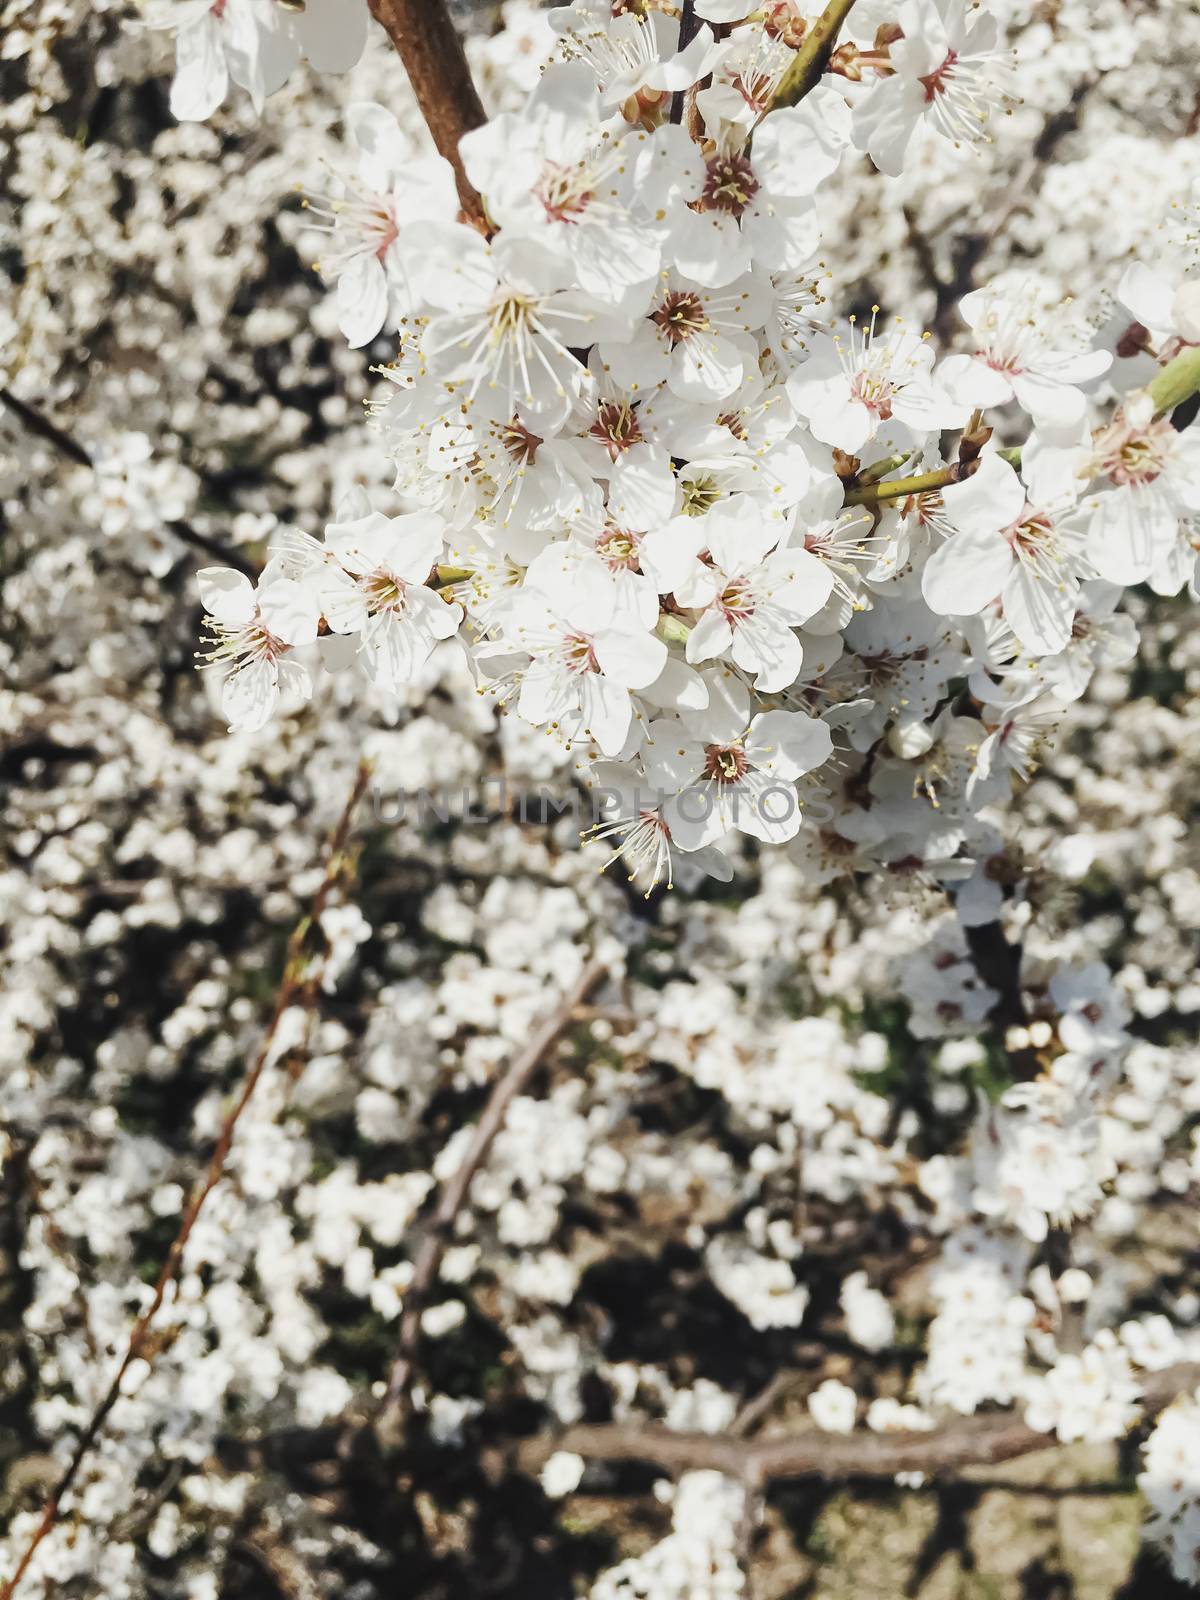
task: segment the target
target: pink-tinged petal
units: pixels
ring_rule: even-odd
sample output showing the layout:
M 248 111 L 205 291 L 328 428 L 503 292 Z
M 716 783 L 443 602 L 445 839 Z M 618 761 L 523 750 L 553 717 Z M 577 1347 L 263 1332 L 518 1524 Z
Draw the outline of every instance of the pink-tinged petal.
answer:
M 741 347 L 729 336 L 701 332 L 685 339 L 677 348 L 671 360 L 667 382 L 671 390 L 682 398 L 710 402 L 731 394 L 741 384 L 743 373 L 752 360 L 749 347 Z
M 406 591 L 404 613 L 433 640 L 443 640 L 453 636 L 458 630 L 464 615 L 463 607 L 456 603 L 448 603 L 432 590 L 415 586 Z
M 1079 389 L 1040 372 L 1028 371 L 1013 377 L 1013 392 L 1018 403 L 1036 422 L 1055 428 L 1068 428 L 1081 420 L 1086 410 L 1086 398 Z
M 335 293 L 339 328 L 352 348 L 360 348 L 378 335 L 384 326 L 388 309 L 388 288 L 386 272 L 380 260 L 374 255 L 361 255 L 353 260 L 339 276 Z
M 988 365 L 986 361 L 967 354 L 960 353 L 949 356 L 941 362 L 937 370 L 938 379 L 946 391 L 955 401 L 972 407 L 985 408 L 1005 404 L 1013 398 L 1013 387 L 1009 375 Z
M 1079 586 L 1073 579 L 1057 582 L 1037 577 L 1019 561 L 1004 586 L 1003 601 L 1005 616 L 1020 644 L 1027 650 L 1038 655 L 1054 655 L 1063 649 L 1070 640 Z
M 947 517 L 960 532 L 991 533 L 1009 527 L 1022 514 L 1026 501 L 1026 492 L 1015 470 L 997 454 L 989 452 L 981 456 L 978 468 L 969 478 L 943 489 L 943 501 Z
M 265 726 L 275 708 L 278 698 L 278 686 L 276 668 L 269 661 L 257 661 L 232 673 L 222 684 L 221 706 L 231 731 L 254 732 Z
M 673 513 L 678 490 L 669 456 L 662 446 L 636 445 L 617 458 L 611 473 L 608 505 L 611 516 L 623 528 L 645 530 L 666 522 Z
M 706 762 L 704 746 L 687 733 L 679 722 L 664 717 L 651 722 L 647 727 L 640 759 L 650 787 L 664 793 L 673 793 L 684 788 L 700 775 Z
M 216 620 L 231 626 L 238 626 L 249 622 L 254 615 L 255 601 L 253 586 L 245 575 L 233 569 L 210 566 L 197 572 L 197 582 L 201 600 L 207 612 Z
M 856 105 L 854 115 L 854 144 L 861 150 L 866 150 L 877 168 L 886 175 L 895 177 L 902 173 L 906 152 L 924 107 L 924 92 L 920 84 L 897 77 L 878 83 Z
M 595 635 L 593 648 L 602 673 L 626 689 L 642 689 L 656 681 L 668 657 L 667 645 L 652 633 L 636 630 L 610 629 Z
M 965 530 L 953 534 L 930 558 L 923 572 L 922 592 L 927 605 L 938 615 L 968 616 L 977 614 L 1000 594 L 1014 562 L 1012 550 L 999 531 Z
M 221 41 L 219 24 L 208 16 L 201 21 L 180 31 L 176 40 L 176 68 L 170 94 L 170 111 L 180 121 L 204 121 L 214 113 L 224 100 L 229 87 L 229 76 Z
M 319 601 L 315 590 L 307 584 L 290 579 L 277 579 L 264 587 L 259 594 L 259 609 L 266 625 L 274 636 L 291 646 L 305 646 L 316 640 L 319 615 Z
M 632 716 L 632 707 L 627 690 L 613 681 L 598 674 L 589 673 L 582 676 L 579 683 L 579 698 L 584 725 L 604 754 L 611 757 L 620 753 L 628 735 Z
M 398 175 L 413 158 L 412 141 L 403 134 L 397 119 L 391 111 L 374 102 L 354 102 L 347 107 L 344 116 L 347 131 L 363 156 L 365 173 L 381 188 L 386 178 Z
M 696 783 L 664 802 L 661 816 L 670 833 L 672 844 L 686 852 L 697 851 L 709 845 L 729 831 L 729 825 L 720 810 L 716 784 Z
M 727 803 L 733 824 L 741 831 L 766 843 L 781 844 L 795 837 L 802 825 L 803 817 L 798 796 L 792 784 L 779 776 L 752 770 L 736 786 L 736 796 L 730 795 Z
M 823 765 L 832 754 L 833 742 L 829 728 L 823 721 L 799 712 L 771 711 L 755 717 L 746 741 L 746 751 L 754 765 L 773 776 L 794 779 Z
M 1133 319 L 1148 329 L 1164 332 L 1172 328 L 1172 306 L 1174 287 L 1169 279 L 1140 262 L 1133 262 L 1124 272 L 1117 290 L 1117 298 Z
M 433 567 L 442 556 L 445 524 L 440 516 L 426 512 L 416 512 L 385 520 L 388 524 L 385 547 L 388 570 L 410 583 L 425 583 Z
M 795 682 L 803 662 L 803 649 L 795 634 L 782 622 L 756 614 L 748 621 L 735 628 L 731 652 L 734 663 L 743 670 L 756 674 L 756 687 L 760 692 L 771 693 L 788 687 Z
M 724 654 L 733 642 L 733 630 L 723 612 L 713 609 L 705 612 L 693 628 L 687 640 L 686 655 L 689 664 L 701 663 Z

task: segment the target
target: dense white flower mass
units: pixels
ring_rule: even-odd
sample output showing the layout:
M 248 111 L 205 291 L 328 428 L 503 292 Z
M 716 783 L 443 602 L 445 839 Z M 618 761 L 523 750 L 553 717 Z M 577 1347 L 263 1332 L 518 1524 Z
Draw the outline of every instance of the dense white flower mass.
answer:
M 1144 385 L 1102 411 L 1090 397 L 1115 360 L 1075 307 L 1046 305 L 1027 281 L 999 282 L 961 301 L 970 352 L 938 359 L 926 336 L 896 320 L 840 318 L 838 285 L 821 267 L 823 198 L 855 143 L 895 172 L 922 117 L 942 137 L 983 136 L 990 88 L 1001 96 L 1009 67 L 995 47 L 996 19 L 950 0 L 915 4 L 871 46 L 867 94 L 832 75 L 795 104 L 777 104 L 792 55 L 777 14 L 709 17 L 686 42 L 669 10 L 580 3 L 552 13 L 559 48 L 524 101 L 461 140 L 462 159 L 483 211 L 458 221 L 448 166 L 434 183 L 404 166 L 398 127 L 383 106 L 356 105 L 349 129 L 366 163 L 330 216 L 340 324 L 356 345 L 387 329 L 400 341 L 375 433 L 423 538 L 385 534 L 363 504 L 340 509 L 324 540 L 285 543 L 235 618 L 213 612 L 230 678 L 223 697 L 233 728 L 256 729 L 283 688 L 304 692 L 309 669 L 352 670 L 387 688 L 416 680 L 437 640 L 458 637 L 481 689 L 569 746 L 585 777 L 596 759 L 619 762 L 628 861 L 647 888 L 672 874 L 677 852 L 723 877 L 732 833 L 786 845 L 816 818 L 855 870 L 905 854 L 944 874 L 951 856 L 969 873 L 975 815 L 1034 769 L 1057 721 L 1059 659 L 1092 631 L 1091 582 L 1183 584 L 1192 510 L 1200 510 L 1199 432 L 1177 431 Z M 864 836 L 840 777 L 844 751 L 879 715 L 905 720 L 872 775 L 874 836 Z M 328 646 L 269 627 L 282 577 L 305 592 Z M 903 822 L 882 785 L 897 758 L 915 771 Z M 671 63 L 638 84 L 613 103 L 614 63 Z M 798 281 L 819 285 L 784 342 L 773 333 Z M 936 637 L 936 666 L 917 701 L 899 686 L 913 659 L 928 660 Z M 1100 655 L 1073 650 L 1070 694 L 1082 693 Z M 1003 407 L 1010 446 L 1001 452 L 988 408 Z M 1133 303 L 1166 296 L 1127 273 Z M 772 63 L 768 86 L 740 70 L 749 59 Z M 873 11 L 848 17 L 852 53 Z M 1163 331 L 1157 354 L 1166 361 L 1183 336 Z M 939 792 L 923 781 L 913 760 L 939 769 Z M 696 86 L 685 126 L 673 111 Z
M 0 388 L 0 595 L 13 624 L 0 643 L 0 1586 L 36 1534 L 49 1490 L 87 1428 L 261 1041 L 297 922 L 309 979 L 279 1018 L 259 1082 L 151 1333 L 17 1593 L 192 1600 L 273 1592 L 320 1600 L 495 1591 L 630 1600 L 734 1600 L 757 1562 L 792 1588 L 870 1593 L 861 1546 L 886 1546 L 898 1591 L 919 1568 L 936 1482 L 903 1528 L 874 1494 L 855 1551 L 842 1541 L 855 1491 L 820 1481 L 824 1466 L 994 1425 L 1111 1451 L 1117 1582 L 1158 1582 L 1155 1552 L 1132 1574 L 1134 1521 L 1183 1582 L 1200 1582 L 1200 1298 L 1193 1239 L 1200 1156 L 1195 798 L 1200 771 L 1200 643 L 1193 623 L 1200 516 L 1200 160 L 1192 119 L 1200 15 L 1109 0 L 855 0 L 820 71 L 797 81 L 824 7 L 801 0 L 591 0 L 485 8 L 466 49 L 489 118 L 439 154 L 366 0 L 10 0 L 0 60 Z M 570 1018 L 507 1113 L 421 1285 L 420 1257 L 495 1086 L 594 957 L 610 976 Z M 744 1474 L 621 1454 L 640 1429 L 734 1449 L 791 1439 L 817 1463 L 790 1500 Z M 421 1341 L 400 1468 L 363 1440 L 414 1307 Z M 332 828 L 363 756 L 373 775 L 333 892 L 313 915 Z M 1116 1481 L 1117 1444 L 1145 1441 L 1137 1487 Z

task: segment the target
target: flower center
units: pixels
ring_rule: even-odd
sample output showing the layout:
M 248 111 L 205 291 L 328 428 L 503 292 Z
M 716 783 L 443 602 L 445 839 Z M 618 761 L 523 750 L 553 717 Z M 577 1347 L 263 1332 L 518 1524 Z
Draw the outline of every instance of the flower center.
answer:
M 677 345 L 686 339 L 706 330 L 709 325 L 702 301 L 696 293 L 689 291 L 673 291 L 666 296 L 659 306 L 652 314 L 651 319 L 663 333 L 672 346 Z
M 717 605 L 728 621 L 732 623 L 743 620 L 754 614 L 755 608 L 752 591 L 746 579 L 738 578 L 729 582 L 718 597 Z
M 626 401 L 607 399 L 601 401 L 598 407 L 596 420 L 588 431 L 588 436 L 603 445 L 613 461 L 635 444 L 644 442 L 637 415 L 637 405 Z
M 1097 435 L 1095 442 L 1099 465 L 1116 485 L 1138 487 L 1152 482 L 1162 474 L 1175 447 L 1178 436 L 1167 418 L 1159 418 L 1142 427 L 1135 427 L 1121 415 Z
M 590 177 L 583 166 L 565 167 L 552 163 L 545 167 L 536 192 L 549 220 L 564 223 L 577 223 L 595 196 Z
M 1054 525 L 1046 514 L 1027 505 L 1021 517 L 1002 532 L 1003 536 L 1017 556 L 1034 556 L 1044 551 L 1054 543 Z
M 566 637 L 564 651 L 564 659 L 567 670 L 573 674 L 598 673 L 600 669 L 591 638 L 580 633 Z
M 531 465 L 535 460 L 538 449 L 543 442 L 542 438 L 533 433 L 515 417 L 501 430 L 501 441 L 505 449 L 515 462 L 522 466 Z
M 742 153 L 717 154 L 707 162 L 705 183 L 700 206 L 705 210 L 716 210 L 740 217 L 760 187 L 749 159 Z
M 721 413 L 717 418 L 717 425 L 725 427 L 739 442 L 746 442 L 750 435 L 742 414 L 735 412 Z
M 369 612 L 374 615 L 383 614 L 397 615 L 404 609 L 406 586 L 404 581 L 385 571 L 376 571 L 359 579 L 359 585 L 363 593 Z
M 947 93 L 947 80 L 959 58 L 956 51 L 950 50 L 939 67 L 929 74 L 919 79 L 924 88 L 927 103 L 932 103 L 936 96 Z
M 710 477 L 701 477 L 685 480 L 682 485 L 683 493 L 682 514 L 695 517 L 705 515 L 721 498 L 721 490 L 715 479 Z
M 611 571 L 640 571 L 636 536 L 631 532 L 613 527 L 605 531 L 598 539 L 596 545 L 597 553 Z
M 897 392 L 896 385 L 886 376 L 864 370 L 856 373 L 851 382 L 851 395 L 882 421 L 890 420 L 893 414 L 892 405 Z
M 721 784 L 732 784 L 738 782 L 749 769 L 749 762 L 741 745 L 725 745 L 713 744 L 706 747 L 704 773 L 707 778 Z
M 530 297 L 510 288 L 501 289 L 493 300 L 488 312 L 493 344 L 500 344 L 508 340 L 515 340 L 526 336 L 535 317 L 536 302 Z

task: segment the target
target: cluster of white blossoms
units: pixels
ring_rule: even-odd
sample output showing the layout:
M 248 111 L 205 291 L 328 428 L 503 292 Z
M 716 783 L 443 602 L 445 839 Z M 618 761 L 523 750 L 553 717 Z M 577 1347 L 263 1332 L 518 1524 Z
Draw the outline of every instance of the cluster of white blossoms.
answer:
M 1200 285 L 1187 231 L 1161 271 L 1130 267 L 1119 289 L 1130 314 L 1113 352 L 1073 306 L 1048 304 L 1035 283 L 1009 278 L 962 300 L 963 349 L 938 362 L 925 335 L 875 307 L 847 319 L 821 255 L 822 195 L 859 150 L 893 173 L 920 136 L 979 142 L 1006 103 L 1010 66 L 985 9 L 956 0 L 858 3 L 824 79 L 789 104 L 811 19 L 791 0 L 742 17 L 743 5 L 701 0 L 688 39 L 673 8 L 579 0 L 550 14 L 559 49 L 524 102 L 462 138 L 459 151 L 480 213 L 462 213 L 452 167 L 438 155 L 415 161 L 395 119 L 381 104 L 352 105 L 346 127 L 360 155 L 338 198 L 316 208 L 330 237 L 320 265 L 336 285 L 339 324 L 353 344 L 399 338 L 373 422 L 407 511 L 389 517 L 356 492 L 318 540 L 297 531 L 280 541 L 256 584 L 218 568 L 200 573 L 230 725 L 257 730 L 284 696 L 308 695 L 314 672 L 357 672 L 386 692 L 416 680 L 437 647 L 463 650 L 479 689 L 568 746 L 596 793 L 601 835 L 646 887 L 672 879 L 678 862 L 726 879 L 733 834 L 794 848 L 810 875 L 904 865 L 961 887 L 966 918 L 993 918 L 999 895 L 971 866 L 986 849 L 977 813 L 1031 773 L 1066 704 L 1084 692 L 1096 667 L 1130 657 L 1137 631 L 1116 609 L 1123 586 L 1145 582 L 1166 595 L 1193 581 L 1200 493 L 1200 430 L 1177 429 L 1146 380 L 1190 345 Z M 1001 450 L 989 417 L 1015 440 Z
M 1154 1538 L 1168 1548 L 1173 1576 L 1185 1584 L 1196 1582 L 1200 1537 L 1200 1397 L 1186 1394 L 1175 1401 L 1160 1417 L 1145 1446 L 1144 1468 L 1137 1481 L 1153 1512 L 1149 1530 Z
M 202 1599 L 245 1558 L 288 1589 L 333 1600 L 474 1577 L 466 1547 L 511 1565 L 513 1585 L 592 1582 L 595 1537 L 573 1535 L 634 1478 L 560 1450 L 533 1481 L 478 1474 L 480 1442 L 504 1435 L 511 1401 L 549 1432 L 609 1413 L 619 1423 L 724 1432 L 781 1367 L 797 1373 L 765 1425 L 851 1434 L 953 1429 L 992 1408 L 1095 1442 L 1122 1436 L 1154 1394 L 1155 1372 L 1200 1357 L 1193 1201 L 1200 1181 L 1199 874 L 1187 823 L 1200 769 L 1200 639 L 1169 559 L 1117 610 L 1124 580 L 1082 577 L 1069 647 L 1041 656 L 1007 642 L 1023 599 L 957 494 L 983 485 L 1007 516 L 1013 449 L 1034 432 L 1062 452 L 1097 569 L 1124 558 L 1097 534 L 1093 501 L 1132 482 L 1074 481 L 1123 405 L 1195 340 L 1196 214 L 1167 207 L 1197 172 L 1196 141 L 1182 140 L 1200 16 L 1120 0 L 1002 0 L 1021 51 L 1012 80 L 980 10 L 957 11 L 975 79 L 957 86 L 1013 90 L 997 142 L 969 156 L 922 81 L 946 60 L 933 11 L 857 2 L 818 105 L 844 98 L 852 146 L 816 198 L 812 303 L 745 336 L 770 400 L 756 425 L 753 461 L 802 459 L 845 533 L 856 613 L 827 632 L 785 624 L 803 654 L 788 690 L 728 654 L 693 663 L 687 645 L 711 605 L 654 586 L 655 628 L 627 625 L 646 582 L 596 632 L 656 634 L 681 672 L 717 673 L 754 715 L 798 709 L 830 729 L 835 753 L 795 782 L 812 826 L 770 852 L 730 833 L 738 892 L 630 898 L 576 846 L 575 821 L 432 826 L 389 804 L 364 817 L 361 879 L 320 916 L 329 951 L 307 1036 L 294 1013 L 186 1255 L 160 1341 L 106 1426 L 20 1592 Z M 52 445 L 0 421 L 1 595 L 18 625 L 0 645 L 0 1214 L 17 1292 L 0 1332 L 6 1412 L 21 1448 L 0 1499 L 0 1582 L 39 1523 L 54 1460 L 61 1469 L 92 1412 L 265 1016 L 280 946 L 309 902 L 357 760 L 370 756 L 382 792 L 561 782 L 570 758 L 515 713 L 498 721 L 471 677 L 520 690 L 533 653 L 512 647 L 512 595 L 594 547 L 576 519 L 541 528 L 510 505 L 540 478 L 510 471 L 502 439 L 471 443 L 492 394 L 485 382 L 463 418 L 470 453 L 448 506 L 412 490 L 450 426 L 391 430 L 436 307 L 413 306 L 437 228 L 463 232 L 448 169 L 422 145 L 419 115 L 383 33 L 373 28 L 351 80 L 296 72 L 267 106 L 250 115 L 324 6 L 176 1 L 166 19 L 195 29 L 181 60 L 225 63 L 210 46 L 239 17 L 259 29 L 226 74 L 251 92 L 231 94 L 209 127 L 166 118 L 164 33 L 128 28 L 121 0 L 11 0 L 2 51 L 11 181 L 0 200 L 0 379 L 84 445 L 97 466 L 63 468 Z M 391 1532 L 369 1496 L 246 1468 L 260 1441 L 345 1418 L 386 1378 L 427 1215 L 503 1065 L 595 952 L 621 974 L 518 1100 L 476 1180 L 423 1316 L 416 1414 L 438 1452 L 414 1520 Z M 839 328 L 848 356 L 859 347 L 832 311 L 911 306 L 937 331 L 920 356 L 960 411 L 948 438 L 896 408 L 855 477 L 790 397 Z M 706 134 L 686 87 L 708 51 L 742 45 L 794 63 L 820 7 L 719 18 L 680 52 L 677 17 L 659 6 L 596 7 L 594 36 L 622 44 L 601 124 L 643 152 L 683 96 L 677 128 Z M 742 1590 L 741 1486 L 688 1475 L 647 1551 L 654 1511 L 619 1521 L 596 1595 L 686 1600 Z M 1087 304 L 1110 370 L 1066 385 L 1087 394 L 1078 418 L 979 359 L 996 290 L 956 303 L 952 282 L 1004 287 L 999 305 L 1119 291 Z M 184 519 L 248 568 L 279 544 L 270 575 L 204 579 L 226 666 L 256 617 L 270 635 L 245 659 L 279 663 L 280 715 L 228 738 L 214 712 L 221 672 L 189 673 L 196 557 L 165 522 Z M 1198 1403 L 1180 1398 L 1151 1433 L 1140 1482 L 1157 1539 L 1185 1582 L 1200 1576 Z M 528 0 L 506 0 L 504 29 L 467 39 L 472 70 L 489 109 L 522 125 L 557 33 Z M 667 377 L 636 448 L 611 457 L 568 419 L 539 453 L 609 507 L 637 503 L 638 460 L 653 477 L 656 415 L 671 415 Z M 1027 1019 L 1010 1043 L 1036 1057 L 1037 1080 L 1011 1088 L 990 988 L 963 931 L 1002 917 L 1022 943 Z M 372 625 L 359 560 L 384 549 L 452 634 L 407 679 L 406 647 Z M 755 1558 L 824 1587 L 864 1585 L 838 1540 L 847 1496 L 820 1519 L 809 1551 L 791 1551 L 776 1496 Z M 681 509 L 685 486 L 739 449 L 719 421 L 680 404 L 666 446 Z M 1011 738 L 1063 728 L 1019 803 L 977 809 L 1005 784 L 975 775 L 988 725 L 999 770 Z M 654 705 L 628 689 L 633 732 L 658 720 L 712 743 L 717 707 Z M 693 280 L 685 234 L 721 220 L 685 198 L 658 266 Z M 938 550 L 985 550 L 963 563 L 958 621 L 932 607 Z M 651 748 L 645 743 L 596 782 L 636 798 Z M 878 1499 L 861 1540 L 919 1560 Z M 770 523 L 772 494 L 740 479 L 713 495 Z M 756 230 L 746 271 L 761 286 L 770 218 L 751 207 L 730 227 Z M 965 409 L 986 406 L 1000 438 L 959 456 Z M 720 866 L 708 847 L 690 852 L 641 820 L 655 855 Z M 985 695 L 1039 684 L 1028 724 Z M 227 692 L 240 724 L 260 710 L 254 674 Z M 946 472 L 958 482 L 883 496 L 877 483 Z M 651 176 L 625 200 L 640 249 Z M 967 615 L 975 562 L 994 558 L 978 615 Z M 1148 501 L 1153 542 L 1186 497 Z M 330 533 L 340 572 L 292 527 Z M 317 253 L 333 292 L 323 299 L 302 262 Z M 1066 114 L 1080 131 L 1034 162 Z M 347 46 L 367 8 L 340 0 Z M 279 209 L 296 180 L 326 198 Z M 1115 1582 L 1133 1558 L 1125 1539 L 1111 1541 Z

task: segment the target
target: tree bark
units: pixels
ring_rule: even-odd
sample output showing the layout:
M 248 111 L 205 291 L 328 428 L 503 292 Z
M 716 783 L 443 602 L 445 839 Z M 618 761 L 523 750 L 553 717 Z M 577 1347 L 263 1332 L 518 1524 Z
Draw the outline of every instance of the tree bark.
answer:
M 401 58 L 438 152 L 453 166 L 464 213 L 477 226 L 486 226 L 485 210 L 480 197 L 468 179 L 459 154 L 459 142 L 464 134 L 484 124 L 487 118 L 474 83 L 461 39 L 442 0 L 368 0 L 371 12 L 387 32 Z

